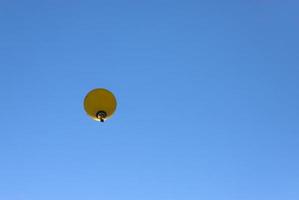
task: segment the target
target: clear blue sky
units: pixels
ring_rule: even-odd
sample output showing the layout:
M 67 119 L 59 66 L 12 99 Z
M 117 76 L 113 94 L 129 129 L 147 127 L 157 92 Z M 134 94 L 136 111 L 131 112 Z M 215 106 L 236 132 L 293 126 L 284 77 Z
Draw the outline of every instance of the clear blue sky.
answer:
M 0 121 L 0 200 L 7 200 L 156 200 L 299 200 L 299 80 L 299 1 L 256 0 L 250 1 L 174 1 L 167 0 L 135 1 L 22 1 L 0 0 Z M 87 91 L 97 87 L 105 87 L 114 92 L 118 100 L 118 110 L 112 119 L 103 124 L 91 120 L 85 113 L 82 104 Z

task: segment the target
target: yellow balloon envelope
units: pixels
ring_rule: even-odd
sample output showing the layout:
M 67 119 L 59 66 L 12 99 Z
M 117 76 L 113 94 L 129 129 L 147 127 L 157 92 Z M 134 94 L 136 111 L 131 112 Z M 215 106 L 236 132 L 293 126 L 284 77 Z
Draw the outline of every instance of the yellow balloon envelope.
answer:
M 108 119 L 111 118 L 116 109 L 117 105 L 116 99 L 114 95 L 109 91 L 100 87 L 89 92 L 86 96 L 84 100 L 84 108 L 87 114 L 94 120 L 103 122 Z

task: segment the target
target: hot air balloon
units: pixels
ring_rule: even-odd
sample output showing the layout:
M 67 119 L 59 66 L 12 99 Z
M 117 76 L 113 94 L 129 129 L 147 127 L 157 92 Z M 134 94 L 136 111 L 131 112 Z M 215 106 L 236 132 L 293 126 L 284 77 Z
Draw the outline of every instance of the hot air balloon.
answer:
M 84 108 L 86 112 L 93 120 L 103 122 L 112 117 L 112 116 L 115 111 L 117 106 L 117 102 L 115 97 L 112 92 L 106 89 L 102 88 L 97 88 L 92 90 L 91 90 L 86 96 L 84 100 Z

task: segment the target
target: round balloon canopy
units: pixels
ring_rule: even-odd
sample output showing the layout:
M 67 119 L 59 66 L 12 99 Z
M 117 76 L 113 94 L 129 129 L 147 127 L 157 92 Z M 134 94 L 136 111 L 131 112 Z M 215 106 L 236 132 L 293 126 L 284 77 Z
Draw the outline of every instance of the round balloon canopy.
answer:
M 86 96 L 84 100 L 84 108 L 87 114 L 94 120 L 103 122 L 108 119 L 112 116 L 116 109 L 117 104 L 116 99 L 113 94 L 109 91 L 100 87 L 89 92 Z

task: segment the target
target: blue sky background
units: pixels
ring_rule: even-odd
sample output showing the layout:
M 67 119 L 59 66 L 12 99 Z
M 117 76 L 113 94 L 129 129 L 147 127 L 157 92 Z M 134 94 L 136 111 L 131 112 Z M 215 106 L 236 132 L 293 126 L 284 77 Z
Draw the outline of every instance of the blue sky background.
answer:
M 164 0 L 134 1 L 23 1 L 0 0 L 0 121 L 0 199 L 7 200 L 96 200 L 100 199 L 111 200 L 244 200 L 299 200 L 299 195 L 299 47 L 299 1 L 258 0 L 248 1 L 177 1 Z M 103 124 L 92 121 L 84 112 L 82 104 L 87 91 L 97 87 L 105 87 L 114 92 L 118 100 L 118 110 L 112 119 Z

